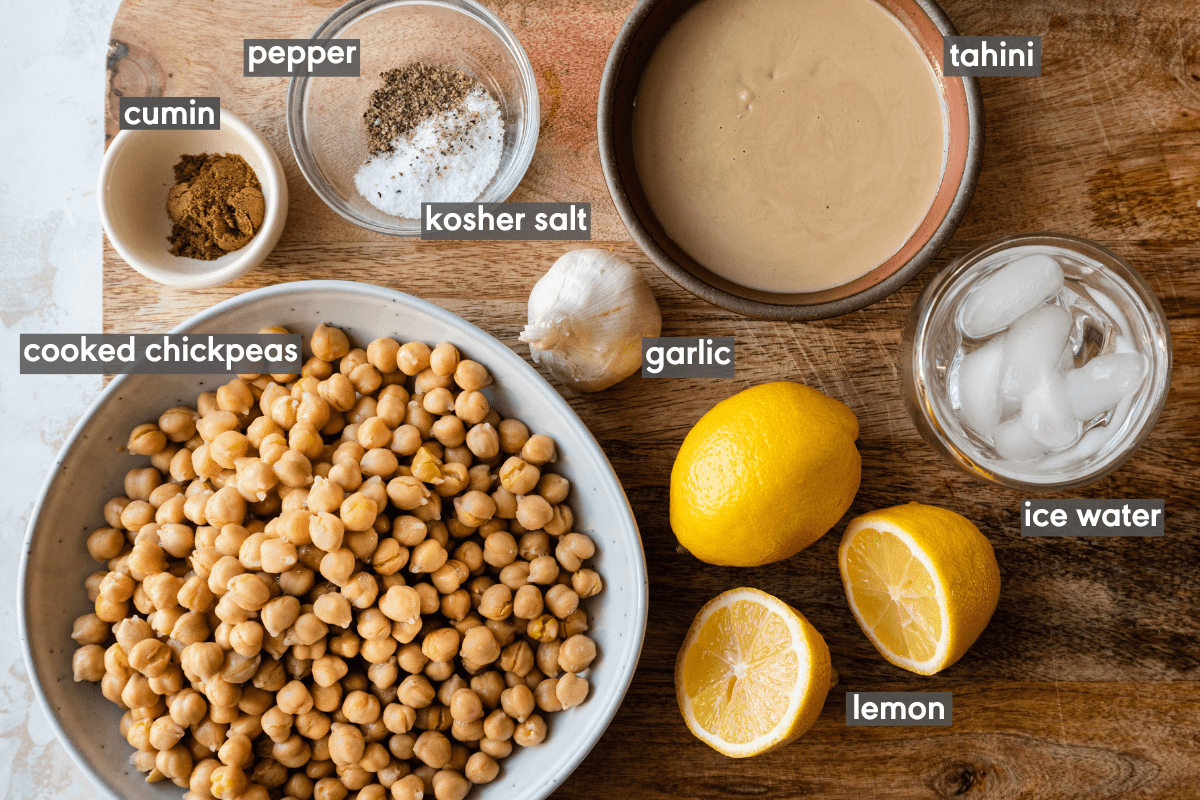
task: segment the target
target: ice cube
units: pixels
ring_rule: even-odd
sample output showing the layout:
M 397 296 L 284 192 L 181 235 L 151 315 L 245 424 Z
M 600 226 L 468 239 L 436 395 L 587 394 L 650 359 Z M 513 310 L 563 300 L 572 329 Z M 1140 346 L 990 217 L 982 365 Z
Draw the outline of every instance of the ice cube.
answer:
M 1049 448 L 1037 442 L 1030 437 L 1018 416 L 1008 421 L 1001 423 L 997 426 L 994 438 L 994 448 L 1001 458 L 1012 461 L 1029 461 L 1044 455 L 1049 452 Z
M 960 318 L 960 328 L 967 337 L 979 338 L 1002 331 L 1018 319 L 1057 294 L 1063 286 L 1064 274 L 1060 265 L 1048 255 L 1036 254 L 1018 259 L 1000 268 L 978 283 L 964 302 Z
M 1149 365 L 1148 360 L 1143 354 L 1136 352 L 1116 352 L 1094 358 L 1082 367 L 1069 372 L 1064 376 L 1074 415 L 1080 420 L 1088 420 L 1114 407 L 1122 398 L 1134 394 L 1142 385 L 1148 372 Z
M 1005 336 L 1001 333 L 982 346 L 964 356 L 957 372 L 957 392 L 960 415 L 964 423 L 984 438 L 993 438 L 996 425 L 1000 422 L 1002 409 L 999 391 L 999 376 Z
M 1003 397 L 1010 400 L 1018 400 L 1048 381 L 1052 374 L 1057 374 L 1057 366 L 1066 346 L 1072 322 L 1071 314 L 1058 305 L 1051 304 L 1037 307 L 1017 320 L 1008 331 L 1000 371 L 1000 390 Z
M 1067 389 L 1066 380 L 1059 373 L 1052 373 L 1044 383 L 1023 397 L 1021 403 L 1021 421 L 1030 438 L 1052 450 L 1060 450 L 1076 443 L 1082 434 L 1082 427 L 1072 410 L 1071 396 Z

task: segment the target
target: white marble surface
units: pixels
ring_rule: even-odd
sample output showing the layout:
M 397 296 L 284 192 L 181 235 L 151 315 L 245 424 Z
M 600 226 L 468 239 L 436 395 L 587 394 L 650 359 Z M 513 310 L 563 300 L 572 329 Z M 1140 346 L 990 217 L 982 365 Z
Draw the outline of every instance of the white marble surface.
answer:
M 9 34 L 0 52 L 0 146 L 5 155 L 0 171 L 0 365 L 0 405 L 8 428 L 0 449 L 0 532 L 5 556 L 0 563 L 0 640 L 7 644 L 0 649 L 0 798 L 95 798 L 96 789 L 70 761 L 35 702 L 20 653 L 16 609 L 18 558 L 30 510 L 52 458 L 72 426 L 101 388 L 99 376 L 20 376 L 17 345 L 21 332 L 98 332 L 101 327 L 101 232 L 94 190 L 103 144 L 103 95 L 108 34 L 119 0 L 0 0 L 0 15 Z M 28 38 L 15 35 L 18 31 L 38 34 Z

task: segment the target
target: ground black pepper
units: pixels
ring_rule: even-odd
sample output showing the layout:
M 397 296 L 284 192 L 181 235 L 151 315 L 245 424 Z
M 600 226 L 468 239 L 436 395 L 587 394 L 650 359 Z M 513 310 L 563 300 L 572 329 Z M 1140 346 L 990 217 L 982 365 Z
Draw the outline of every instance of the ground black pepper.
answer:
M 473 89 L 482 88 L 479 82 L 462 71 L 415 61 L 405 66 L 381 73 L 382 85 L 372 93 L 367 110 L 363 115 L 367 130 L 369 152 L 373 155 L 394 152 L 394 139 L 408 133 L 424 120 L 458 108 Z

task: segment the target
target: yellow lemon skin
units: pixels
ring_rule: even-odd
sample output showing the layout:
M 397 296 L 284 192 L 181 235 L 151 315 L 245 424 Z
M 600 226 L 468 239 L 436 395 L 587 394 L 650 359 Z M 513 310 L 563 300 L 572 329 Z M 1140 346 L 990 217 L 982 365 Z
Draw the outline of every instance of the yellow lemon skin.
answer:
M 753 567 L 786 559 L 814 542 L 835 525 L 850 506 L 861 482 L 861 460 L 855 444 L 858 433 L 858 420 L 848 406 L 809 386 L 791 382 L 773 382 L 749 388 L 717 404 L 700 419 L 685 438 L 672 468 L 670 494 L 670 524 L 680 544 L 698 559 L 715 565 Z
M 919 674 L 932 675 L 956 663 L 984 631 L 997 606 L 1000 592 L 1000 572 L 992 545 L 971 521 L 949 509 L 914 502 L 861 515 L 850 522 L 839 548 L 839 567 L 850 608 L 860 626 L 876 648 L 890 663 Z M 891 581 L 893 593 L 908 605 L 895 619 L 908 620 L 924 616 L 928 623 L 913 622 L 912 627 L 936 632 L 931 647 L 918 636 L 897 634 L 885 610 L 888 581 L 880 576 L 905 572 L 903 581 Z M 907 552 L 913 555 L 908 568 L 901 563 Z M 865 553 L 877 553 L 873 562 Z
M 695 617 L 677 657 L 675 675 L 677 700 L 688 729 L 699 739 L 728 757 L 742 758 L 768 752 L 792 742 L 810 729 L 819 717 L 828 693 L 837 680 L 831 665 L 829 650 L 822 636 L 799 611 L 775 597 L 755 588 L 730 589 L 707 603 Z

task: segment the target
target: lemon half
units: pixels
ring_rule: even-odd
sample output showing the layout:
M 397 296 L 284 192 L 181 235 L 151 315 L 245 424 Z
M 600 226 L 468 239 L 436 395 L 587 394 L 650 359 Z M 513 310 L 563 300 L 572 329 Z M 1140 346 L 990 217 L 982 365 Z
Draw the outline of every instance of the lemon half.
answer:
M 991 544 L 972 522 L 952 511 L 915 502 L 862 515 L 850 522 L 839 549 L 839 567 L 848 602 L 857 622 L 878 651 L 891 663 L 918 674 L 931 675 L 949 666 L 961 658 L 986 627 L 996 607 L 1000 588 L 999 568 Z
M 675 676 L 677 699 L 686 724 L 694 735 L 724 755 L 740 758 L 760 754 L 793 741 L 810 728 L 822 710 L 833 676 L 828 648 L 822 637 L 800 612 L 767 593 L 750 587 L 726 591 L 706 604 L 696 616 L 677 658 Z

